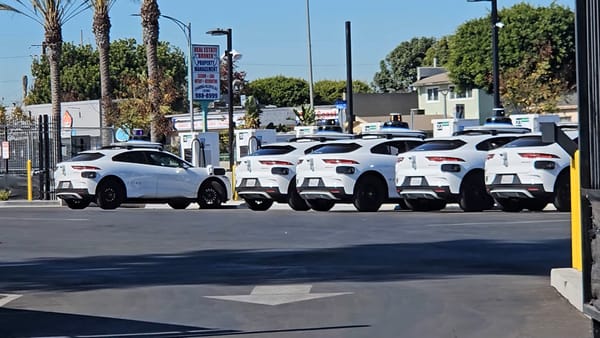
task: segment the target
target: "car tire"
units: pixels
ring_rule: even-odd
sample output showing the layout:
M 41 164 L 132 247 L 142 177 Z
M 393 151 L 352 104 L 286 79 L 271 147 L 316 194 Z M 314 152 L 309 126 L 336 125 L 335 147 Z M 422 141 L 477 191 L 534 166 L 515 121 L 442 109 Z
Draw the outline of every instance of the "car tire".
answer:
M 224 189 L 218 182 L 211 180 L 212 181 L 207 181 L 202 184 L 198 192 L 197 202 L 201 209 L 215 209 L 220 207 L 224 198 Z
M 312 210 L 323 212 L 328 211 L 333 208 L 334 204 L 335 206 L 335 201 L 326 199 L 310 199 L 306 201 L 308 202 L 307 203 Z
M 190 201 L 182 199 L 175 199 L 167 202 L 168 205 L 172 208 L 177 210 L 186 209 L 191 203 Z
M 519 212 L 523 210 L 524 208 L 524 204 L 522 200 L 521 199 L 501 198 L 497 198 L 496 200 L 500 206 L 503 211 L 508 212 Z
M 124 188 L 123 184 L 115 179 L 108 179 L 101 181 L 96 190 L 96 202 L 101 209 L 110 210 L 118 208 L 125 199 L 126 195 L 125 186 Z
M 529 210 L 532 211 L 542 211 L 548 204 L 548 202 L 544 200 L 536 199 L 530 199 L 522 201 L 524 202 L 524 207 Z
M 290 186 L 288 190 L 288 204 L 293 210 L 298 211 L 305 211 L 310 210 L 310 208 L 305 200 L 301 197 L 297 191 L 295 183 L 295 177 L 290 184 Z
M 355 191 L 353 199 L 353 203 L 357 210 L 361 212 L 375 212 L 379 210 L 385 198 L 384 194 L 385 194 L 381 181 L 375 177 L 371 176 L 361 177 L 356 184 Z
M 554 187 L 555 195 L 553 203 L 557 210 L 561 212 L 567 212 L 571 211 L 570 181 L 570 177 L 568 172 L 564 172 L 559 175 Z
M 66 199 L 65 202 L 70 209 L 79 210 L 84 209 L 90 205 L 91 201 L 90 199 Z
M 248 208 L 254 211 L 265 211 L 269 209 L 275 201 L 268 199 L 245 199 L 246 204 Z
M 442 209 L 446 207 L 447 202 L 443 200 L 437 200 L 420 198 L 418 199 L 405 199 L 406 204 L 408 208 L 413 211 L 437 211 Z
M 492 208 L 494 204 L 493 199 L 486 191 L 483 173 L 472 173 L 465 177 L 462 182 L 459 194 L 459 205 L 462 210 L 466 212 L 477 212 Z

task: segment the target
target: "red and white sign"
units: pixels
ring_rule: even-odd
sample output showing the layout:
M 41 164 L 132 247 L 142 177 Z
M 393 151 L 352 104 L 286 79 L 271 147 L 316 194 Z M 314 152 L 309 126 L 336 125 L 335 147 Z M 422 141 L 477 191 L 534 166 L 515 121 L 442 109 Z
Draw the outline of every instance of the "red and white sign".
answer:
M 220 62 L 219 45 L 192 45 L 192 61 L 193 67 L 192 71 L 193 87 L 193 100 L 199 100 L 214 101 L 220 99 Z
M 10 152 L 8 151 L 10 150 L 9 146 L 9 142 L 7 141 L 2 141 L 2 149 L 1 154 L 3 159 L 9 159 L 10 156 L 9 155 Z

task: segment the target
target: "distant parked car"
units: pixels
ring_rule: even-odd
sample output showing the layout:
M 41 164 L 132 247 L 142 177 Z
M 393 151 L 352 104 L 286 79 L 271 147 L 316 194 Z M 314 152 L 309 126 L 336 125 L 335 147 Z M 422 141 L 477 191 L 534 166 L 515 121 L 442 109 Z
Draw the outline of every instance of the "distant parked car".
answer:
M 398 155 L 396 167 L 396 183 L 397 191 L 411 210 L 422 211 L 441 210 L 449 203 L 457 202 L 463 211 L 480 211 L 492 208 L 494 204 L 493 198 L 486 192 L 484 177 L 484 168 L 487 152 L 503 145 L 513 140 L 529 130 L 518 128 L 504 128 L 500 129 L 482 128 L 462 131 L 454 136 L 427 139 L 423 144 L 406 153 Z
M 85 151 L 66 161 L 57 164 L 54 174 L 56 196 L 65 201 L 70 209 L 83 209 L 93 202 L 103 209 L 115 209 L 125 202 L 156 203 L 166 203 L 174 209 L 184 209 L 194 202 L 198 203 L 201 208 L 216 208 L 231 198 L 231 185 L 224 168 L 215 168 L 210 166 L 205 168 L 197 167 L 166 151 L 158 144 L 138 142 L 116 144 L 102 149 Z
M 543 143 L 541 134 L 537 133 L 520 137 L 500 148 L 493 150 L 488 153 L 485 165 L 486 188 L 503 210 L 515 212 L 525 209 L 535 211 L 544 209 L 548 203 L 553 203 L 558 211 L 570 211 L 570 163 L 571 159 L 568 153 L 555 143 Z M 565 130 L 566 134 L 573 140 L 577 140 L 578 134 L 576 130 Z
M 239 197 L 243 198 L 249 208 L 256 211 L 264 211 L 269 209 L 274 202 L 286 203 L 293 209 L 299 211 L 309 210 L 309 208 L 305 200 L 300 197 L 296 188 L 296 166 L 300 157 L 304 155 L 312 148 L 328 140 L 350 138 L 354 135 L 327 131 L 295 138 L 287 142 L 274 143 L 263 146 L 247 156 L 240 159 L 235 171 L 236 191 Z

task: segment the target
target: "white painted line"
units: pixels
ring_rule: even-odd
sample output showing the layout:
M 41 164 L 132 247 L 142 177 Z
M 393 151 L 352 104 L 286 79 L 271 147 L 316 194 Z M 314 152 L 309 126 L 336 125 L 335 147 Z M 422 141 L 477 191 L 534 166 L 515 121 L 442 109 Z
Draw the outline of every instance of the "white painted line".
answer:
M 213 296 L 204 296 L 207 298 L 231 301 L 257 304 L 274 306 L 279 305 L 315 299 L 331 297 L 343 295 L 352 294 L 351 292 L 333 293 L 309 293 L 313 285 L 281 285 L 271 286 L 256 286 L 253 290 L 250 295 Z
M 546 220 L 524 221 L 514 221 L 508 222 L 504 221 L 486 222 L 459 223 L 442 223 L 424 224 L 424 226 L 434 227 L 449 226 L 475 225 L 497 225 L 501 224 L 504 225 L 527 224 L 545 223 L 544 224 L 555 222 L 567 222 L 571 219 L 554 219 L 552 220 Z
M 89 219 L 77 218 L 65 218 L 61 219 L 51 218 L 53 219 L 45 218 L 32 218 L 12 217 L 0 217 L 0 220 L 14 220 L 35 221 L 54 221 L 58 220 L 67 221 L 82 222 L 89 221 Z
M 13 294 L 0 294 L 0 307 L 2 307 L 10 302 L 15 300 L 21 297 L 23 295 Z

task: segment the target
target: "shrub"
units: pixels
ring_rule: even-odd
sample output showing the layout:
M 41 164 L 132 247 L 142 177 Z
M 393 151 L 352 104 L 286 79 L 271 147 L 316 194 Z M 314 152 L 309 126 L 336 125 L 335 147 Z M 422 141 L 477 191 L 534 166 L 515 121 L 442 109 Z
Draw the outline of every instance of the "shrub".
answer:
M 0 189 L 0 201 L 5 201 L 9 199 L 11 192 L 12 191 L 8 190 Z

